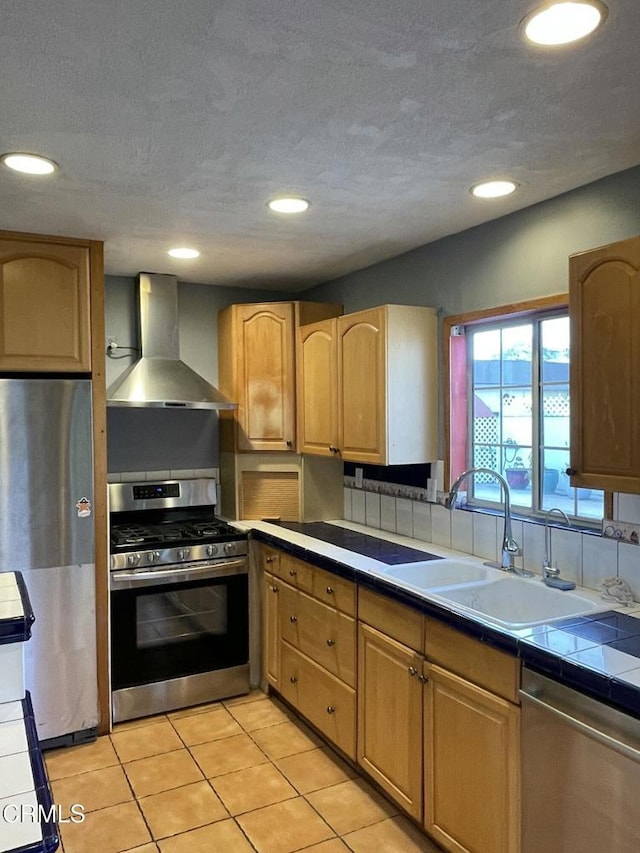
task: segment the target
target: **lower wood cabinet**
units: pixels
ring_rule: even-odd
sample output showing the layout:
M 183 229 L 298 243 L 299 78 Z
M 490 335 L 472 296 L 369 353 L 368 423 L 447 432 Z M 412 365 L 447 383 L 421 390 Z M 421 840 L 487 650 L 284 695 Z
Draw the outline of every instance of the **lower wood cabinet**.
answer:
M 281 694 L 332 742 L 350 758 L 355 759 L 356 715 L 356 697 L 355 690 L 342 682 L 312 660 L 283 641 L 281 649 Z
M 422 655 L 367 625 L 360 623 L 358 633 L 358 721 L 357 762 L 386 792 L 413 817 L 420 820 L 422 816 L 422 737 L 423 687 L 419 679 L 422 675 Z
M 424 823 L 426 830 L 447 850 L 463 853 L 515 853 L 520 849 L 519 746 L 519 708 L 506 700 L 436 665 L 425 664 L 424 743 L 425 798 Z
M 263 571 L 263 622 L 264 672 L 266 680 L 326 738 L 360 766 L 402 810 L 415 819 L 442 848 L 453 853 L 519 853 L 520 825 L 519 660 L 405 605 L 265 545 L 258 553 Z
M 280 583 L 278 578 L 269 573 L 265 572 L 262 579 L 262 611 L 263 615 L 262 634 L 262 650 L 263 672 L 269 684 L 277 690 L 280 686 L 280 636 L 279 632 L 280 618 Z
M 353 760 L 356 755 L 356 619 L 356 591 L 353 582 L 336 576 L 270 546 L 254 545 L 263 579 L 262 608 L 263 670 L 264 679 L 334 744 Z
M 342 613 L 299 591 L 289 588 L 284 583 L 280 600 L 280 637 L 309 657 L 329 672 L 354 689 L 356 685 L 356 624 L 353 618 Z

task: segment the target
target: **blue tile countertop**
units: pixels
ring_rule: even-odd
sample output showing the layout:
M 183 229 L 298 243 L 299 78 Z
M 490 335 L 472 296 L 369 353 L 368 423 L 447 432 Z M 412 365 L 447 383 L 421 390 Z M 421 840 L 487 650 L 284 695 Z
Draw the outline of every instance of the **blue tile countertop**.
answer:
M 411 606 L 426 614 L 440 619 L 472 637 L 520 657 L 526 666 L 634 715 L 640 716 L 640 603 L 626 609 L 606 604 L 595 591 L 578 588 L 576 592 L 598 604 L 598 611 L 517 629 L 506 628 L 435 597 L 385 575 L 391 565 L 418 563 L 440 557 L 453 557 L 482 565 L 481 559 L 416 540 L 345 521 L 305 524 L 247 521 L 235 523 L 250 531 L 254 538 L 277 547 L 311 563 Z
M 0 853 L 52 853 L 59 847 L 59 839 L 55 816 L 41 752 L 38 742 L 35 722 L 29 692 L 21 701 L 0 703 Z
M 35 620 L 28 594 L 21 572 L 0 572 L 0 645 L 27 641 L 31 635 L 31 628 Z

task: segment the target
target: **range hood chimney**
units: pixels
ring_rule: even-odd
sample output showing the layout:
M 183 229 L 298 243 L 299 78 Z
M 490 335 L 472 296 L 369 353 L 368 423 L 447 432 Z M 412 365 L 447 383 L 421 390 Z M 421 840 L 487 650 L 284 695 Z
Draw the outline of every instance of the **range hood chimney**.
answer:
M 137 286 L 138 304 L 138 322 L 141 358 L 107 389 L 107 406 L 190 408 L 216 410 L 237 408 L 237 404 L 229 401 L 213 386 L 179 359 L 177 278 L 170 275 L 139 273 Z

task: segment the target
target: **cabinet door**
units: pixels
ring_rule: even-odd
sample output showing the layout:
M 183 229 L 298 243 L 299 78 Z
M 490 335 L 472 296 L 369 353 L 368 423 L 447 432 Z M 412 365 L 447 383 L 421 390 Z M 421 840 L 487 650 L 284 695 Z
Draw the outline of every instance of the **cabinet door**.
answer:
M 640 427 L 640 394 L 638 388 L 640 369 L 640 338 L 637 333 L 640 315 L 640 237 L 570 257 L 571 383 L 571 451 L 572 485 L 640 494 L 640 443 L 637 438 Z
M 89 372 L 91 368 L 90 351 L 90 249 L 82 246 L 8 239 L 0 239 L 0 369 L 10 371 Z
M 373 309 L 338 317 L 338 346 L 339 398 L 338 402 L 339 424 L 339 445 L 343 460 L 379 464 L 386 464 L 386 330 L 384 309 Z
M 357 761 L 387 793 L 411 815 L 419 819 L 422 815 L 422 687 L 419 680 L 423 658 L 412 650 L 370 627 L 359 622 L 358 699 L 358 728 Z
M 459 853 L 517 853 L 520 846 L 519 817 L 520 806 L 519 763 L 519 709 L 513 704 L 434 665 L 425 665 L 426 691 L 424 708 L 425 828 L 445 849 Z
M 337 324 L 335 318 L 301 327 L 298 332 L 297 368 L 298 372 L 298 393 L 297 400 L 298 442 L 299 452 L 333 457 L 338 451 L 337 401 L 338 393 L 337 353 L 336 344 Z
M 263 620 L 262 630 L 263 640 L 263 674 L 272 686 L 278 689 L 280 682 L 280 633 L 279 629 L 280 619 L 280 581 L 272 575 L 266 572 L 263 575 L 262 596 L 263 608 L 262 606 Z
M 238 422 L 238 449 L 243 450 L 269 450 L 280 451 L 293 450 L 295 442 L 294 336 L 293 309 L 292 303 L 266 303 L 262 305 L 237 306 L 236 329 L 239 345 L 237 369 L 239 395 L 237 416 Z

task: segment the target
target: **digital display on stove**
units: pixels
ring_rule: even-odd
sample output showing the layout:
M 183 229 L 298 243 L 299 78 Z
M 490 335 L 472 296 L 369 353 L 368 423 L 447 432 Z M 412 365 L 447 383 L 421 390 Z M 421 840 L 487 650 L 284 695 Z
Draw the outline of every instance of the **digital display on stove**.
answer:
M 155 499 L 176 498 L 180 496 L 180 488 L 178 483 L 155 483 L 157 484 L 139 485 L 133 486 L 133 494 L 134 500 L 146 500 Z

